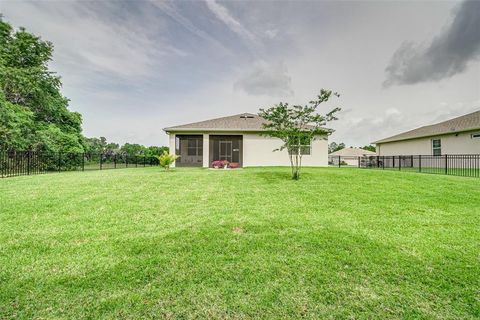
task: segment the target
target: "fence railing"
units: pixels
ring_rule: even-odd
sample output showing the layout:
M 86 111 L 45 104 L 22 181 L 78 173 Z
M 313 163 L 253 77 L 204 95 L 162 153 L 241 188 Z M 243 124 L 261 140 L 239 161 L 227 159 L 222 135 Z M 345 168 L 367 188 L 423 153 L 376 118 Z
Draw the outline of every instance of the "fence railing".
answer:
M 328 158 L 328 163 L 330 166 L 341 167 L 358 167 L 360 157 L 356 156 L 343 156 L 329 155 Z
M 0 151 L 0 177 L 4 177 L 39 174 L 51 172 L 72 171 L 102 170 L 109 169 L 155 166 L 159 164 L 157 158 L 144 156 L 130 156 L 125 154 L 103 153 L 63 153 L 61 152 L 53 153 L 30 151 Z
M 410 155 L 388 156 L 367 156 L 358 158 L 358 168 L 384 169 L 417 172 L 422 173 L 440 174 L 460 176 L 471 177 L 480 177 L 480 154 L 450 155 L 449 154 L 436 156 L 430 155 Z

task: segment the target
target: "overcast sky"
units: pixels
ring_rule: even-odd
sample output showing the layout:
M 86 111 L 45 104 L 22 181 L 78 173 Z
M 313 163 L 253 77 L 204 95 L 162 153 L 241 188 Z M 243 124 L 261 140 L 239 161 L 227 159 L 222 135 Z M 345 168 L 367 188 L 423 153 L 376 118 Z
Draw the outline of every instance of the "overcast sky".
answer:
M 330 140 L 357 146 L 409 129 L 457 116 L 480 109 L 480 2 L 433 2 L 370 2 L 243 2 L 197 1 L 193 2 L 133 1 L 126 2 L 46 1 L 40 2 L 0 1 L 0 11 L 14 27 L 22 27 L 54 43 L 55 51 L 51 67 L 63 77 L 63 93 L 71 99 L 70 108 L 82 114 L 85 136 L 105 136 L 110 141 L 140 143 L 148 145 L 168 144 L 163 127 L 245 112 L 257 113 L 259 107 L 268 107 L 278 102 L 305 103 L 315 96 L 321 88 L 333 89 L 341 94 L 336 104 L 343 108 L 339 121 L 328 125 L 337 130 Z M 321 112 L 328 112 L 331 105 L 320 108 Z

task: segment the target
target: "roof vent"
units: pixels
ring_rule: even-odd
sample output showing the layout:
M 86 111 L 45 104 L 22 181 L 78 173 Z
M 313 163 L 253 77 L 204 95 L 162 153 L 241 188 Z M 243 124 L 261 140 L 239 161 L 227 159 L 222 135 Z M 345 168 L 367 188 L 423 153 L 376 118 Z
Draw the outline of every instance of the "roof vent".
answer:
M 242 115 L 239 117 L 246 120 L 247 119 L 253 119 L 254 117 L 253 115 L 247 114 L 243 114 L 245 115 Z

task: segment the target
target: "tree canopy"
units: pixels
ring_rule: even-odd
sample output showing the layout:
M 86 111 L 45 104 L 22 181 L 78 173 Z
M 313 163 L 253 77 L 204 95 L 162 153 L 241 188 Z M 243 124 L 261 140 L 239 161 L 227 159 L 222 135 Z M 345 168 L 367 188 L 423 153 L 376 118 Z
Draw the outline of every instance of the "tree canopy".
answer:
M 372 145 L 366 145 L 361 148 L 361 149 L 369 151 L 376 152 L 376 147 Z
M 52 60 L 53 44 L 27 32 L 23 27 L 15 31 L 0 15 L 0 148 L 7 149 L 22 149 L 33 148 L 39 150 L 53 151 L 80 152 L 84 151 L 81 130 L 82 119 L 80 113 L 68 111 L 69 100 L 63 96 L 60 90 L 62 85 L 60 77 L 50 70 L 48 64 Z
M 343 142 L 338 144 L 335 142 L 331 142 L 329 145 L 328 149 L 329 153 L 331 153 L 344 149 L 346 147 L 344 143 Z
M 15 29 L 8 23 L 4 21 L 0 14 L 0 150 L 21 150 L 32 149 L 40 151 L 57 152 L 122 153 L 132 156 L 142 155 L 153 156 L 162 155 L 164 150 L 169 148 L 155 146 L 147 147 L 137 144 L 126 143 L 121 147 L 116 143 L 107 143 L 106 137 L 94 138 L 87 138 L 82 135 L 82 116 L 76 112 L 69 111 L 69 100 L 60 93 L 62 85 L 60 76 L 50 70 L 48 64 L 52 61 L 53 49 L 53 44 L 27 32 L 24 28 Z

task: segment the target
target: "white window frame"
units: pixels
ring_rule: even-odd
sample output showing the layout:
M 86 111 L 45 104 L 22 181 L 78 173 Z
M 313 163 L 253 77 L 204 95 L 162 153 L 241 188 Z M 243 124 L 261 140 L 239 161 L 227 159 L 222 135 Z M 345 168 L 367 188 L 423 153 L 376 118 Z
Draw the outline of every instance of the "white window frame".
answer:
M 436 139 L 431 139 L 431 141 L 432 155 L 437 156 L 441 156 L 442 154 L 442 145 L 441 138 L 434 138 Z M 435 147 L 433 143 L 437 141 L 439 142 L 439 146 Z M 438 150 L 441 152 L 439 154 L 435 154 L 435 151 Z
M 313 139 L 310 139 L 309 144 L 304 144 L 298 145 L 298 147 L 302 156 L 305 155 L 309 156 L 312 155 L 312 143 Z M 306 148 L 308 151 L 308 153 L 304 152 L 303 152 Z M 293 154 L 290 152 L 289 150 L 289 154 Z

